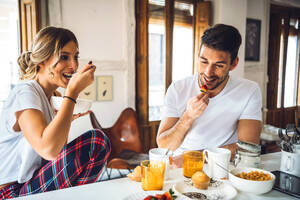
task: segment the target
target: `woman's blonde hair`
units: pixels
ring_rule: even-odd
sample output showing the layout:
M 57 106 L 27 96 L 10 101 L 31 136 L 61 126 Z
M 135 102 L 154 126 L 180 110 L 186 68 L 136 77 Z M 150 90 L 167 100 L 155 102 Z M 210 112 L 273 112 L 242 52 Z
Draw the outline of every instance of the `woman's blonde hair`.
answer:
M 55 27 L 46 27 L 38 32 L 33 41 L 32 46 L 32 51 L 27 51 L 21 54 L 18 59 L 18 63 L 20 68 L 20 80 L 30 79 L 34 79 L 40 69 L 39 64 L 47 60 L 54 55 L 57 59 L 55 63 L 52 67 L 55 67 L 58 62 L 60 58 L 60 51 L 67 43 L 71 41 L 75 42 L 78 48 L 78 42 L 73 32 L 67 29 Z

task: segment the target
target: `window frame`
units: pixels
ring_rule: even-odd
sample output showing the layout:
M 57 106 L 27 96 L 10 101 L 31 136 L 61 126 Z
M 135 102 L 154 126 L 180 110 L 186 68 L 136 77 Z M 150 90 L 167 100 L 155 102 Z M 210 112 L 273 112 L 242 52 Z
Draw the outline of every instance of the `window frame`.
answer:
M 21 52 L 27 51 L 31 49 L 31 47 L 32 41 L 34 37 L 38 32 L 41 28 L 41 1 L 39 0 L 18 0 L 19 8 L 19 18 L 20 24 L 19 22 L 20 30 L 20 42 Z M 28 6 L 30 11 L 28 14 L 26 8 Z

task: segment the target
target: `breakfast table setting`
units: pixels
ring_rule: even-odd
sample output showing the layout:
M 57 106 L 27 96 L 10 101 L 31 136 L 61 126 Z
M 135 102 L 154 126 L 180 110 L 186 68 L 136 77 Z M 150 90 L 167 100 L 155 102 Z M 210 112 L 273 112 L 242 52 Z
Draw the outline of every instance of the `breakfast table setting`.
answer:
M 201 152 L 202 167 L 198 174 L 194 173 L 192 177 L 188 177 L 187 170 L 187 166 L 197 167 L 195 164 L 191 165 L 192 162 L 183 156 L 183 167 L 177 168 L 171 165 L 170 160 L 172 153 L 167 150 L 159 148 L 149 150 L 149 159 L 136 168 L 128 177 L 105 181 L 48 192 L 21 197 L 16 199 L 43 199 L 47 200 L 60 199 L 71 199 L 75 200 L 88 199 L 131 200 L 146 199 L 153 199 L 151 197 L 164 197 L 160 199 L 174 199 L 172 198 L 165 198 L 169 195 L 176 196 L 176 200 L 191 199 L 237 199 L 246 200 L 289 199 L 299 199 L 294 196 L 278 191 L 273 188 L 276 177 L 272 172 L 278 170 L 282 170 L 281 161 L 283 153 L 279 152 L 259 155 L 259 164 L 256 163 L 257 158 L 248 160 L 243 158 L 239 158 L 239 164 L 229 161 L 227 149 L 217 148 Z M 253 173 L 253 169 L 257 173 L 268 177 L 262 181 L 247 180 L 238 176 L 237 173 L 244 172 L 244 174 Z M 140 180 L 129 176 L 135 173 L 139 167 Z M 257 168 L 249 167 L 245 167 L 241 164 L 247 164 L 249 160 L 252 165 L 257 165 Z M 159 163 L 159 169 L 163 166 L 163 170 L 159 170 L 157 168 L 153 171 L 150 167 L 155 167 L 155 162 Z M 207 180 L 206 177 L 210 178 L 207 185 L 201 185 L 203 180 Z M 218 164 L 214 165 L 216 155 L 219 156 Z M 259 175 L 255 178 L 266 178 Z M 228 166 L 227 161 L 222 163 L 222 160 L 228 160 Z M 162 173 L 157 176 L 153 173 Z M 242 185 L 244 180 L 247 185 Z M 294 187 L 292 182 L 289 187 Z M 197 180 L 201 180 L 198 186 Z M 166 163 L 161 165 L 161 161 Z M 225 177 L 221 179 L 216 177 Z M 192 196 L 187 195 L 189 192 Z M 300 188 L 296 190 L 300 191 Z

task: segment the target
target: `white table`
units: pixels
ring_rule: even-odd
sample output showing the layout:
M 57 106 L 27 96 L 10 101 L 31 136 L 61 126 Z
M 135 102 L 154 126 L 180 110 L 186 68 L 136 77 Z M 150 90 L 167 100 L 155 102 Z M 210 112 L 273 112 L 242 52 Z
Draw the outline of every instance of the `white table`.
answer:
M 125 197 L 132 193 L 142 191 L 140 183 L 134 182 L 127 178 L 122 178 L 113 180 L 100 182 L 81 186 L 73 187 L 65 189 L 32 195 L 21 197 L 16 199 L 48 200 L 63 200 L 67 199 L 78 200 L 86 199 L 113 200 L 121 200 Z M 274 200 L 298 199 L 291 196 L 273 190 L 266 194 L 260 196 L 241 192 L 240 191 L 235 199 L 247 200 L 251 199 L 256 200 Z M 280 157 L 281 153 L 280 152 L 276 153 L 266 154 L 261 156 L 262 162 L 261 168 L 271 171 L 278 170 L 280 166 Z M 174 181 L 166 181 L 164 188 L 168 189 L 172 186 Z

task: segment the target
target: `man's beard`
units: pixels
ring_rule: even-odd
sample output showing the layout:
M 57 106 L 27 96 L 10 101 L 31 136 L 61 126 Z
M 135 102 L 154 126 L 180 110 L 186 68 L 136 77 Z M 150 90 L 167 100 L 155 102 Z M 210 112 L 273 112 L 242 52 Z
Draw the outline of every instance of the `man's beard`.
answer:
M 223 79 L 222 79 L 218 82 L 216 84 L 213 88 L 208 88 L 208 90 L 214 90 L 215 89 L 223 83 L 229 75 L 229 72 L 227 72 L 227 73 L 224 77 L 223 75 Z M 204 73 L 200 74 L 200 81 L 201 85 L 205 84 L 202 82 L 202 77 L 204 80 L 203 74 Z M 219 80 L 219 77 L 218 78 Z

